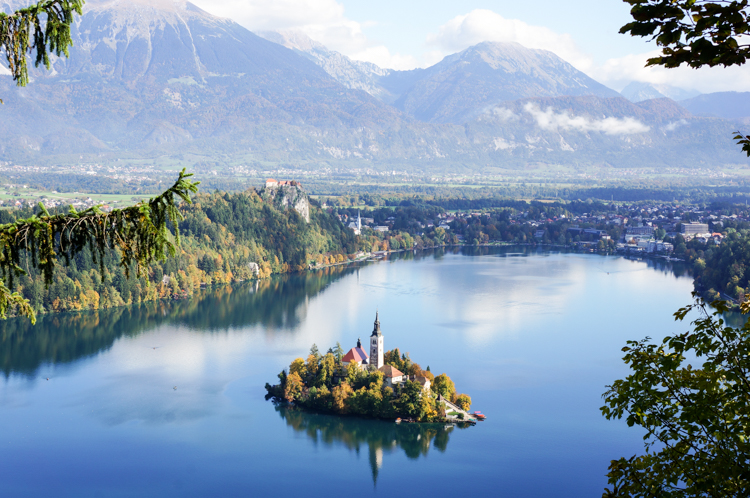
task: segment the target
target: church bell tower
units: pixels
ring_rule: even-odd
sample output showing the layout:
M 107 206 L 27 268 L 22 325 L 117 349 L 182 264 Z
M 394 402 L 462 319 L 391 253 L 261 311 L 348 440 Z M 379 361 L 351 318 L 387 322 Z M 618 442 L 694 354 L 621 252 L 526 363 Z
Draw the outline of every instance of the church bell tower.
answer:
M 370 358 L 369 360 L 370 364 L 374 369 L 378 369 L 384 365 L 384 360 L 383 337 L 380 327 L 380 323 L 378 318 L 378 314 L 376 311 L 376 318 L 374 324 L 374 328 L 370 338 Z

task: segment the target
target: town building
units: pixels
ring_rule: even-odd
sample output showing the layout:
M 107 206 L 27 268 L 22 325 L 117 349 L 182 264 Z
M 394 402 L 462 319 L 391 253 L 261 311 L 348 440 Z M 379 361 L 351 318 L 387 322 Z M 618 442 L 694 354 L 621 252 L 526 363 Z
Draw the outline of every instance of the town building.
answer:
M 266 188 L 275 188 L 289 186 L 302 186 L 299 182 L 293 180 L 291 181 L 279 181 L 270 178 L 266 180 Z
M 361 234 L 362 222 L 359 210 L 356 222 L 354 221 L 350 222 L 348 226 L 349 228 L 353 230 L 355 235 L 359 235 Z
M 651 226 L 641 226 L 639 227 L 628 227 L 626 231 L 626 235 L 648 235 L 650 236 L 654 234 L 654 228 Z
M 683 223 L 681 226 L 681 233 L 685 235 L 693 235 L 710 233 L 708 225 L 709 224 L 703 223 L 690 222 L 692 223 Z

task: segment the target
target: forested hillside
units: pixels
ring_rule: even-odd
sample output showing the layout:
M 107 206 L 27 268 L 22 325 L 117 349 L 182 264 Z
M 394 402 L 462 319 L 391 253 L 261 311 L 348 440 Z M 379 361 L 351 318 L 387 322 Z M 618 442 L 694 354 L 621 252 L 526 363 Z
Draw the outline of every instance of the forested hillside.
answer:
M 284 209 L 275 198 L 263 199 L 255 190 L 241 193 L 197 194 L 192 205 L 184 205 L 181 209 L 184 219 L 180 224 L 181 244 L 178 256 L 150 265 L 148 278 L 127 278 L 116 254 L 111 252 L 100 262 L 95 262 L 91 251 L 85 250 L 67 265 L 60 265 L 56 268 L 52 284 L 46 288 L 42 276 L 30 270 L 29 275 L 16 279 L 13 286 L 30 301 L 37 313 L 107 308 L 165 298 L 186 297 L 202 286 L 265 277 L 274 274 L 306 269 L 310 261 L 328 262 L 332 259 L 343 260 L 345 256 L 356 252 L 357 242 L 353 232 L 345 228 L 335 215 L 322 210 L 312 201 L 309 207 L 310 222 L 293 209 Z M 29 210 L 0 212 L 0 222 L 12 222 L 14 215 L 22 218 L 32 215 Z

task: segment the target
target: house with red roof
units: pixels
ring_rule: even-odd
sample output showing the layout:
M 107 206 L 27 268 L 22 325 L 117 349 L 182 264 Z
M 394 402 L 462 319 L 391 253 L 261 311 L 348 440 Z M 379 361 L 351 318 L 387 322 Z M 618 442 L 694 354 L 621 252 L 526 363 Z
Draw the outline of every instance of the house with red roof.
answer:
M 384 381 L 387 386 L 393 388 L 395 385 L 400 384 L 405 380 L 404 374 L 394 367 L 390 365 L 384 365 L 377 370 L 382 372 L 384 376 Z

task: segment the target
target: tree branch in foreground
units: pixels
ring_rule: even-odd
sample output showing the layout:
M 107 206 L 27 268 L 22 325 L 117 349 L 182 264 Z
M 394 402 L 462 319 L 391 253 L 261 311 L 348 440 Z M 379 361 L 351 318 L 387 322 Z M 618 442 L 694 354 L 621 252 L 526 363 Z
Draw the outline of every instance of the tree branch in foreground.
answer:
M 69 56 L 69 48 L 72 44 L 71 27 L 74 12 L 81 15 L 84 0 L 47 0 L 17 11 L 12 14 L 0 13 L 0 46 L 4 50 L 12 76 L 19 86 L 27 86 L 28 78 L 26 54 L 35 54 L 35 67 L 43 63 L 48 70 L 50 66 L 49 51 L 58 56 Z
M 40 202 L 41 215 L 0 226 L 0 318 L 5 319 L 10 308 L 15 307 L 16 313 L 29 317 L 35 323 L 35 315 L 28 302 L 17 293 L 11 293 L 14 277 L 28 273 L 20 265 L 35 267 L 44 277 L 45 283 L 51 283 L 56 262 L 61 256 L 68 265 L 71 259 L 86 247 L 90 248 L 102 271 L 105 252 L 111 249 L 118 249 L 121 256 L 120 264 L 129 278 L 133 264 L 139 277 L 144 275 L 149 263 L 176 254 L 176 248 L 180 243 L 178 224 L 182 217 L 177 208 L 177 199 L 191 204 L 190 194 L 197 192 L 198 183 L 190 180 L 191 174 L 186 174 L 184 168 L 174 185 L 162 194 L 147 201 L 143 201 L 133 206 L 104 213 L 98 205 L 78 213 L 72 206 L 68 214 L 51 216 Z M 169 223 L 174 227 L 174 236 L 169 229 Z

